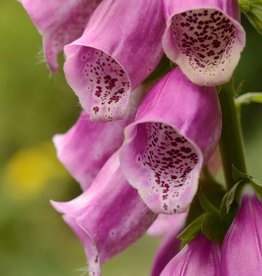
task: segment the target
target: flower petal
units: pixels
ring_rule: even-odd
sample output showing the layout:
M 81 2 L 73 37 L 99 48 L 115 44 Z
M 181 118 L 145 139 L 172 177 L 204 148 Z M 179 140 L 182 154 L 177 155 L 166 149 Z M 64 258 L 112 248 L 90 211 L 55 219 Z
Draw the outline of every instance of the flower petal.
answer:
M 135 121 L 126 128 L 125 133 L 126 140 L 121 149 L 120 156 L 122 170 L 129 183 L 136 188 L 144 201 L 154 212 L 169 214 L 186 211 L 194 196 L 197 188 L 200 171 L 202 167 L 214 152 L 220 137 L 221 129 L 221 111 L 217 95 L 214 88 L 196 86 L 185 77 L 178 67 L 161 80 L 148 94 L 138 109 Z
M 209 241 L 204 235 L 200 235 L 196 238 L 181 250 L 168 264 L 159 276 L 171 276 L 175 275 L 186 276 L 198 275 L 209 276 L 218 276 L 225 275 L 220 273 L 220 249 L 218 245 Z
M 162 6 L 160 0 L 150 0 L 138 1 L 134 0 L 124 1 L 104 0 L 91 17 L 81 38 L 75 41 L 71 44 L 65 47 L 66 59 L 64 70 L 68 82 L 79 98 L 81 104 L 92 120 L 109 120 L 122 118 L 125 112 L 129 101 L 130 92 L 148 76 L 158 64 L 163 54 L 161 44 L 161 38 L 164 31 L 164 19 L 162 13 Z
M 57 152 L 58 157 L 62 164 L 66 167 L 69 172 L 80 184 L 83 190 L 87 189 L 93 181 L 99 171 L 111 155 L 120 148 L 124 140 L 124 129 L 129 123 L 133 121 L 138 105 L 145 92 L 144 86 L 139 86 L 133 94 L 129 103 L 128 109 L 123 119 L 111 122 L 94 122 L 90 120 L 85 112 L 83 112 L 78 120 L 72 128 L 67 133 L 63 134 L 55 135 L 53 139 Z
M 237 214 L 223 242 L 222 251 L 222 275 L 230 276 L 241 275 L 247 275 L 258 276 L 262 275 L 262 230 L 261 226 L 262 222 L 262 202 L 253 194 L 246 194 L 243 198 L 240 209 Z
M 199 85 L 210 86 L 216 86 L 228 82 L 232 75 L 234 70 L 237 65 L 240 58 L 240 54 L 245 46 L 245 31 L 238 21 L 239 17 L 239 10 L 237 0 L 187 0 L 181 1 L 163 0 L 165 17 L 167 22 L 167 27 L 163 39 L 163 47 L 166 54 L 171 60 L 179 65 L 181 69 L 188 77 L 193 82 Z
M 69 202 L 51 202 L 55 209 L 64 214 L 66 220 L 80 238 L 83 243 L 85 250 L 90 261 L 90 268 L 93 274 L 91 275 L 99 275 L 99 263 L 103 263 L 126 248 L 133 243 L 144 234 L 155 218 L 155 214 L 148 209 L 140 198 L 136 190 L 131 187 L 126 181 L 121 172 L 119 165 L 118 151 L 108 161 L 101 170 L 97 177 L 94 181 L 90 188 L 77 198 Z
M 58 68 L 57 60 L 57 56 L 63 49 L 65 45 L 80 37 L 90 16 L 98 5 L 103 0 L 72 0 L 68 1 L 60 0 L 20 0 L 20 1 L 30 16 L 32 20 L 43 37 L 44 51 L 45 57 L 50 69 L 54 72 L 56 72 Z

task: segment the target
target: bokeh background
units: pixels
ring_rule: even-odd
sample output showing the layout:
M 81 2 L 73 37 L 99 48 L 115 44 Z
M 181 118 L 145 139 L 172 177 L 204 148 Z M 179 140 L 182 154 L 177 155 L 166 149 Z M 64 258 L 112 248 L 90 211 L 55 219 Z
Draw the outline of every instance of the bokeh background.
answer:
M 41 50 L 41 39 L 26 13 L 17 1 L 9 0 L 1 0 L 0 5 L 0 184 L 0 275 L 11 276 L 63 276 L 82 275 L 86 264 L 85 256 L 80 243 L 58 214 L 53 210 L 49 203 L 49 199 L 60 200 L 70 200 L 81 192 L 78 186 L 67 173 L 57 160 L 51 140 L 54 134 L 64 132 L 74 123 L 80 112 L 80 107 L 75 96 L 65 82 L 62 70 L 56 75 L 52 77 L 43 61 Z M 134 275 L 141 276 L 148 275 L 154 254 L 160 241 L 149 237 L 144 237 L 133 246 L 104 266 L 103 271 L 105 276 L 128 276 Z M 262 40 L 246 20 L 242 20 L 247 31 L 247 46 L 237 69 L 235 78 L 236 84 L 245 79 L 243 92 L 257 92 L 262 91 Z M 257 104 L 252 104 L 243 108 L 242 120 L 249 170 L 256 178 L 262 179 L 262 107 Z

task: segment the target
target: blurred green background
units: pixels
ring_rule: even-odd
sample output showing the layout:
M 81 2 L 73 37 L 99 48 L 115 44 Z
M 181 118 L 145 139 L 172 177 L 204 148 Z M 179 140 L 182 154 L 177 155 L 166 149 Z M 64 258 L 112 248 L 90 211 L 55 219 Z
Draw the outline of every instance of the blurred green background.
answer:
M 50 207 L 49 199 L 62 200 L 70 200 L 81 192 L 77 184 L 70 177 L 56 159 L 54 149 L 51 143 L 52 136 L 56 133 L 63 133 L 73 124 L 80 112 L 80 108 L 76 98 L 66 84 L 62 71 L 54 76 L 50 75 L 46 65 L 41 62 L 41 39 L 26 13 L 18 2 L 10 0 L 1 0 L 0 7 L 0 156 L 0 275 L 13 276 L 62 276 L 82 275 L 85 267 L 85 256 L 79 241 L 63 222 L 59 215 Z M 123 276 L 135 275 L 139 276 L 148 275 L 154 253 L 160 241 L 149 237 L 145 237 L 133 246 L 104 266 L 103 271 L 106 276 L 116 275 Z M 247 31 L 247 45 L 237 70 L 235 79 L 237 83 L 245 79 L 243 92 L 256 91 L 262 91 L 262 40 L 244 19 L 244 24 Z M 261 163 L 262 159 L 262 107 L 257 104 L 253 104 L 243 108 L 242 120 L 250 173 L 256 177 L 262 179 Z

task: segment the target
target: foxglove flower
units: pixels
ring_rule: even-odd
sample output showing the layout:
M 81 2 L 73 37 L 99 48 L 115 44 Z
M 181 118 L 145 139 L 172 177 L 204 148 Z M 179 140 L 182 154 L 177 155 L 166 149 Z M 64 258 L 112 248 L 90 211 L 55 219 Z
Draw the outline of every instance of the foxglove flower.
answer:
M 124 140 L 124 128 L 133 121 L 137 108 L 145 91 L 144 86 L 139 86 L 132 95 L 124 119 L 110 122 L 94 122 L 90 120 L 85 112 L 83 112 L 78 120 L 72 128 L 66 133 L 62 135 L 60 134 L 55 136 L 53 140 L 56 148 L 58 157 L 62 164 L 66 167 L 69 172 L 80 184 L 83 190 L 86 190 L 91 184 L 99 171 L 111 155 L 120 148 Z
M 120 169 L 119 162 L 118 151 L 108 160 L 88 190 L 72 201 L 63 203 L 52 202 L 52 205 L 60 212 L 64 214 L 64 219 L 79 237 L 85 247 L 85 251 L 89 260 L 90 275 L 100 275 L 100 265 L 129 246 L 144 234 L 155 218 L 155 214 L 151 211 L 147 207 L 140 198 L 136 190 L 131 187 L 124 178 Z
M 221 261 L 220 250 L 220 246 L 210 241 L 203 235 L 200 235 L 192 241 L 187 245 L 169 262 L 160 275 L 161 276 L 172 276 L 176 275 L 185 276 L 200 275 L 207 276 L 218 276 L 225 275 L 220 272 Z
M 126 140 L 121 149 L 120 156 L 122 170 L 129 183 L 136 188 L 144 201 L 154 212 L 170 214 L 186 211 L 196 192 L 201 168 L 215 151 L 221 132 L 221 112 L 216 90 L 210 87 L 201 87 L 197 86 L 187 79 L 178 67 L 158 82 L 145 98 L 138 110 L 135 121 L 126 128 L 125 133 Z
M 70 0 L 66 1 L 62 0 L 19 0 L 27 11 L 43 38 L 44 55 L 50 68 L 54 73 L 58 69 L 57 60 L 57 56 L 63 49 L 65 45 L 80 37 L 90 16 L 101 1 L 102 0 Z
M 166 18 L 167 26 L 163 39 L 163 47 L 166 54 L 171 60 L 179 65 L 181 69 L 191 81 L 199 85 L 210 86 L 220 85 L 229 81 L 240 58 L 240 54 L 245 45 L 245 32 L 239 22 L 239 10 L 237 0 L 185 0 L 181 1 L 167 0 L 163 0 L 164 12 Z
M 112 0 L 104 0 L 95 11 L 90 19 L 82 36 L 71 44 L 65 47 L 66 59 L 64 70 L 68 82 L 79 98 L 81 104 L 92 120 L 109 120 L 122 118 L 127 108 L 130 93 L 139 84 L 151 73 L 158 64 L 162 56 L 161 38 L 164 31 L 164 19 L 162 13 L 162 8 L 161 1 L 157 0 L 146 0 L 142 1 L 130 0 L 129 1 L 123 0 L 116 1 Z
M 262 202 L 252 192 L 248 192 L 243 197 L 240 209 L 237 214 L 230 228 L 229 229 L 223 242 L 222 251 L 222 275 L 231 276 L 237 275 L 242 276 L 250 275 L 254 276 L 258 276 L 262 275 L 262 227 L 261 229 L 262 221 Z

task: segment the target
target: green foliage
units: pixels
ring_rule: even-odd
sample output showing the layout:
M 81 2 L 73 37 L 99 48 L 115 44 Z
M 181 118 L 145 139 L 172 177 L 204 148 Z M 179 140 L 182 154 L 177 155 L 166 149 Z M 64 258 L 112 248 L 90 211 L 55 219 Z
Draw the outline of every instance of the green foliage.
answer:
M 241 105 L 253 103 L 262 103 L 262 93 L 260 92 L 251 92 L 243 94 L 235 99 L 236 105 L 240 107 Z
M 250 22 L 260 35 L 262 35 L 262 1 L 260 0 L 238 0 L 239 5 L 242 11 L 247 17 Z
M 182 241 L 181 246 L 182 247 L 184 246 L 191 241 L 197 236 L 201 229 L 203 221 L 206 215 L 207 214 L 202 214 L 189 224 L 178 236 Z

